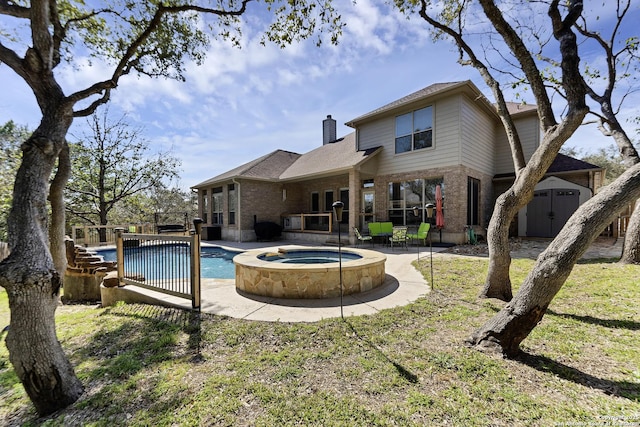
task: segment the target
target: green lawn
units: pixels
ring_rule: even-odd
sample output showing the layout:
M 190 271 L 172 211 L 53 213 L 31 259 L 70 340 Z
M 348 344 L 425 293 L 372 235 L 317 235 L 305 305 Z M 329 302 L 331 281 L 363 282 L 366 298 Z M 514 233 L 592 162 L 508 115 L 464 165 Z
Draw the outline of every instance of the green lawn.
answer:
M 578 265 L 538 327 L 523 344 L 523 355 L 517 360 L 498 359 L 465 347 L 462 340 L 502 307 L 501 301 L 477 299 L 487 269 L 487 259 L 448 256 L 434 258 L 435 292 L 412 304 L 373 315 L 303 324 L 252 322 L 145 305 L 123 305 L 105 309 L 78 304 L 58 308 L 57 333 L 87 391 L 79 402 L 50 418 L 38 419 L 11 367 L 4 342 L 0 347 L 0 425 L 95 426 L 132 425 L 156 427 L 182 425 L 207 426 L 373 426 L 377 425 L 436 426 L 487 426 L 640 425 L 640 322 L 638 281 L 640 266 L 622 266 L 605 260 Z M 518 284 L 532 265 L 532 260 L 514 260 L 512 279 Z M 0 290 L 0 328 L 9 322 L 6 294 Z M 426 277 L 430 274 L 428 260 L 420 260 Z

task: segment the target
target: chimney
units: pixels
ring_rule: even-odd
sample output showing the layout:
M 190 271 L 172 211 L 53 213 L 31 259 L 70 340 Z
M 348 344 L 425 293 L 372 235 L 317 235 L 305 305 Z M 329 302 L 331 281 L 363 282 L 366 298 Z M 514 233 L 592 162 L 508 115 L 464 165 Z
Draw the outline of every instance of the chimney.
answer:
M 327 118 L 323 122 L 323 145 L 325 145 L 336 141 L 337 137 L 336 136 L 336 120 L 332 119 L 331 115 L 327 115 Z

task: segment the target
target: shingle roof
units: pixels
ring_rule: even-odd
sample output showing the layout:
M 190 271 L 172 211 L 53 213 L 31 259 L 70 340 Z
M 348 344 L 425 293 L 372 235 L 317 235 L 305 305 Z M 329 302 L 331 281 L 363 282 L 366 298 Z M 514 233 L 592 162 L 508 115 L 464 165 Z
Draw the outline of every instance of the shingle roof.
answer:
M 593 170 L 601 170 L 602 167 L 559 153 L 558 153 L 552 164 L 551 164 L 546 173 L 549 174 Z M 515 177 L 515 172 L 499 174 L 494 176 L 494 179 L 507 178 Z
M 436 83 L 408 95 L 392 102 L 354 119 L 347 123 L 351 127 L 354 123 L 362 121 L 393 110 L 415 102 L 455 88 L 471 85 L 473 85 L 468 79 L 467 81 L 463 81 L 443 83 Z
M 506 102 L 508 109 L 509 113 L 513 116 L 514 115 L 530 112 L 537 111 L 537 106 L 534 104 L 527 104 L 512 102 Z
M 596 169 L 602 169 L 601 167 L 582 160 L 577 159 L 563 154 L 559 152 L 551 165 L 547 171 L 547 173 L 551 173 L 564 172 L 585 170 Z
M 315 176 L 323 174 L 330 174 L 353 167 L 365 161 L 378 153 L 382 149 L 379 147 L 362 151 L 356 151 L 355 142 L 355 132 L 352 132 L 340 140 L 319 147 L 303 155 L 299 158 L 285 171 L 281 174 L 280 179 L 285 180 L 297 179 Z
M 264 180 L 277 180 L 279 176 L 301 156 L 300 154 L 282 150 L 275 150 L 275 151 L 237 167 L 219 175 L 193 186 L 193 188 L 205 187 L 214 183 L 228 180 L 234 178 L 250 178 Z
M 277 150 L 196 185 L 191 188 L 200 188 L 235 178 L 245 178 L 263 180 L 283 180 L 302 179 L 319 175 L 336 173 L 358 165 L 370 158 L 380 151 L 381 147 L 356 152 L 355 145 L 355 131 L 335 142 L 321 146 L 303 155 L 283 150 Z

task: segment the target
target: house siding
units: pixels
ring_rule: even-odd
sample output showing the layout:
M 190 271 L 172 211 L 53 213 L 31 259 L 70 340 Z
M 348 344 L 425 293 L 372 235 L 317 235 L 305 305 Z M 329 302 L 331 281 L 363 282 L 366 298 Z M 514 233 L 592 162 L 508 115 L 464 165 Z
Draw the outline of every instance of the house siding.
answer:
M 485 174 L 495 175 L 494 167 L 496 130 L 496 122 L 495 118 L 488 116 L 486 112 L 480 108 L 471 100 L 465 97 L 461 101 L 460 128 L 461 126 L 461 164 L 472 168 Z
M 325 210 L 324 203 L 324 193 L 329 190 L 333 191 L 334 197 L 334 201 L 338 200 L 339 194 L 339 190 L 343 188 L 348 188 L 349 184 L 349 177 L 347 173 L 339 176 L 309 180 L 294 184 L 287 184 L 286 188 L 290 188 L 292 193 L 297 193 L 298 199 L 293 203 L 286 203 L 287 213 L 311 213 L 311 192 L 318 192 L 320 196 L 320 211 L 317 213 L 325 213 L 332 210 Z
M 524 153 L 525 161 L 529 160 L 539 145 L 540 139 L 540 130 L 538 120 L 536 115 L 533 115 L 518 119 L 514 121 L 520 138 Z M 501 123 L 498 123 L 495 163 L 496 167 L 495 174 L 511 173 L 515 171 L 512 158 L 511 151 L 506 134 Z
M 399 112 L 391 117 L 381 119 L 375 122 L 367 123 L 358 128 L 359 150 L 382 146 L 383 150 L 379 155 L 378 174 L 398 173 L 456 165 L 460 163 L 460 152 L 459 148 L 460 138 L 460 96 L 442 99 L 434 103 L 429 103 Z M 395 116 L 400 115 L 429 105 L 433 105 L 433 147 L 399 154 L 395 154 Z
M 224 223 L 222 227 L 221 234 L 223 240 L 255 240 L 255 234 L 253 229 L 254 223 L 254 216 L 256 221 L 270 221 L 280 224 L 280 220 L 282 193 L 282 185 L 278 183 L 248 180 L 237 180 L 236 191 L 239 193 L 236 224 L 229 224 L 228 217 L 228 204 L 226 187 L 225 183 L 224 200 L 225 211 L 224 218 Z
M 440 99 L 433 103 L 425 103 L 397 113 L 390 117 L 363 124 L 358 128 L 359 148 L 364 149 L 380 146 L 384 147 L 378 158 L 378 169 L 375 179 L 376 204 L 375 215 L 380 220 L 388 220 L 388 185 L 392 182 L 400 182 L 419 178 L 428 179 L 442 177 L 444 181 L 445 203 L 445 227 L 442 231 L 443 240 L 453 242 L 461 243 L 465 240 L 464 230 L 467 218 L 467 188 L 468 176 L 481 181 L 480 224 L 475 231 L 483 235 L 491 213 L 493 196 L 492 191 L 492 178 L 494 174 L 494 166 L 496 130 L 496 119 L 492 117 L 479 105 L 463 94 L 456 95 Z M 395 155 L 395 117 L 399 115 L 432 104 L 434 113 L 433 137 L 434 147 Z

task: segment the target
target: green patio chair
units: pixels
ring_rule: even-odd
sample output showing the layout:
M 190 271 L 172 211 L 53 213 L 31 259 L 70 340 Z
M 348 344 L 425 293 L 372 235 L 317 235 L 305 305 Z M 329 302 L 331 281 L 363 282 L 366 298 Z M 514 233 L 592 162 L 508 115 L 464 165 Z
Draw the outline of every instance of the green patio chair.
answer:
M 408 233 L 407 236 L 408 238 L 413 240 L 417 240 L 419 245 L 420 240 L 422 240 L 425 247 L 426 245 L 426 239 L 427 239 L 430 228 L 430 224 L 422 222 L 419 227 L 416 233 Z
M 384 222 L 380 223 L 380 233 L 387 236 L 391 236 L 393 232 L 394 227 L 392 222 Z
M 368 223 L 369 234 L 374 237 L 378 236 L 380 233 L 380 223 L 376 222 L 372 222 Z

